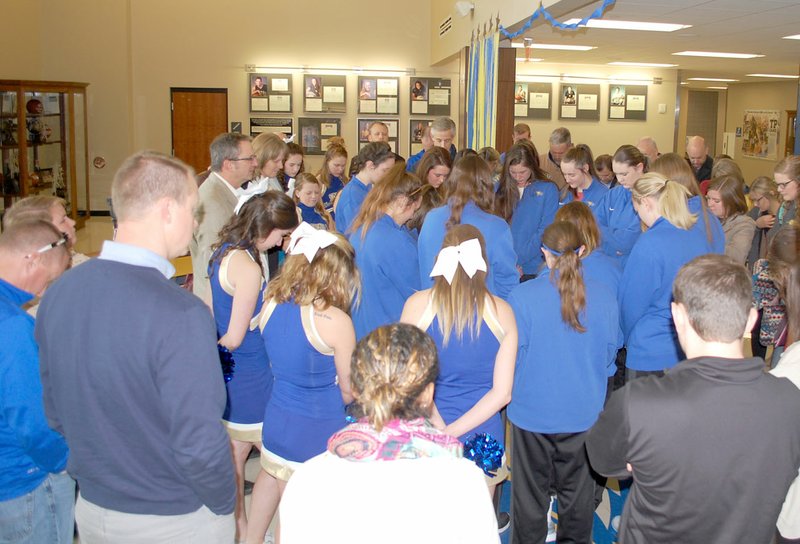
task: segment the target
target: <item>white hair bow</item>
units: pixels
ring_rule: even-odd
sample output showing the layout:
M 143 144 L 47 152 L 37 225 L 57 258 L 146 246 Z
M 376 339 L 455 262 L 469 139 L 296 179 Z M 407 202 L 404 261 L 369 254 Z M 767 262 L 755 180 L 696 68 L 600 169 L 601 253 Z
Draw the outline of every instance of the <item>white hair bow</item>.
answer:
M 442 249 L 439 253 L 435 264 L 429 277 L 442 276 L 451 284 L 458 265 L 462 267 L 469 277 L 472 278 L 478 270 L 487 272 L 487 266 L 481 254 L 481 247 L 478 239 L 471 239 L 461 243 L 457 246 L 449 246 Z
M 286 252 L 291 255 L 302 254 L 308 259 L 309 263 L 312 262 L 317 252 L 333 244 L 337 241 L 337 236 L 328 231 L 315 228 L 303 221 L 292 233 L 290 237 L 290 241 Z
M 251 180 L 246 189 L 238 188 L 236 192 L 238 199 L 237 203 L 234 209 L 234 214 L 238 214 L 243 205 L 253 197 L 264 193 L 269 190 L 269 179 L 265 177 L 258 180 Z
M 288 143 L 292 143 L 294 140 L 296 135 L 294 134 L 292 134 L 287 137 L 285 137 L 284 142 L 288 144 Z

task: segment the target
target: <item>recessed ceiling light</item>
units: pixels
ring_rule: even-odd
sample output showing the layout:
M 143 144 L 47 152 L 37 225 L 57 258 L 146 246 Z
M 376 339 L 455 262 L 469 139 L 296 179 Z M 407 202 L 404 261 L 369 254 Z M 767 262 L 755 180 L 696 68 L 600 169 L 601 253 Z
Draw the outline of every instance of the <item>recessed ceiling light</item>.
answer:
M 727 87 L 717 86 L 711 86 L 706 88 L 709 88 L 707 89 L 720 90 L 727 90 Z
M 692 25 L 661 23 L 613 20 L 601 19 L 591 19 L 583 26 L 591 28 L 626 30 L 653 31 L 658 32 L 671 32 L 691 27 Z M 575 24 L 581 21 L 581 19 L 575 18 L 564 22 L 564 24 Z
M 516 60 L 518 62 L 540 62 L 544 60 L 541 58 L 533 58 L 517 57 Z
M 775 78 L 792 79 L 796 79 L 800 78 L 800 76 L 796 75 L 776 74 L 762 74 L 757 73 L 753 74 L 746 74 L 746 76 L 751 77 Z
M 679 64 L 656 63 L 636 62 L 615 61 L 617 62 L 609 62 L 608 65 L 620 66 L 643 67 L 661 67 L 665 68 L 672 67 L 677 67 Z
M 572 45 L 551 44 L 537 43 L 530 44 L 530 49 L 554 50 L 577 51 L 588 51 L 596 48 L 596 46 Z M 522 43 L 512 43 L 512 48 L 523 48 L 526 46 Z
M 672 53 L 672 55 L 687 56 L 722 58 L 748 59 L 755 58 L 764 57 L 764 55 L 758 54 L 731 53 L 723 52 L 688 51 L 687 51 Z
M 693 78 L 687 78 L 688 81 L 696 81 L 719 82 L 735 82 L 740 81 L 736 79 L 716 78 L 709 78 L 695 77 Z
M 795 34 L 797 35 L 784 36 L 783 39 L 791 39 L 800 40 L 800 34 Z

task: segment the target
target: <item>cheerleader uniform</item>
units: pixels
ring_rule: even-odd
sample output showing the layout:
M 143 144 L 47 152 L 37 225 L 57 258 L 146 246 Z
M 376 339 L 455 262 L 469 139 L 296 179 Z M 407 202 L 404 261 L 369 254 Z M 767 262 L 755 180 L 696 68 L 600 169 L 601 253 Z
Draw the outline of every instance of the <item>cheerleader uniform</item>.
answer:
M 501 218 L 483 211 L 471 201 L 464 206 L 461 217 L 461 224 L 469 224 L 475 226 L 482 234 L 485 240 L 488 265 L 486 284 L 489 291 L 499 297 L 506 298 L 512 289 L 519 284 L 520 277 L 516 267 L 516 255 L 509 225 Z M 419 269 L 421 288 L 429 288 L 433 282 L 430 275 L 443 242 L 446 231 L 446 224 L 451 214 L 450 204 L 429 211 L 424 221 L 418 241 Z
M 518 263 L 525 275 L 533 275 L 538 273 L 544 260 L 540 250 L 541 236 L 545 228 L 553 222 L 559 205 L 558 189 L 554 183 L 547 181 L 535 181 L 525 189 L 512 218 L 510 228 L 513 241 L 513 246 L 518 258 Z
M 265 405 L 272 392 L 273 378 L 266 350 L 258 332 L 248 330 L 238 348 L 232 352 L 234 366 L 232 378 L 226 383 L 227 399 L 223 422 L 232 439 L 246 442 L 258 442 L 261 436 Z M 214 261 L 209 270 L 214 318 L 216 323 L 218 337 L 222 337 L 227 331 L 230 320 L 233 301 L 234 290 L 228 279 L 228 269 L 231 258 L 237 253 L 245 250 L 233 249 L 220 260 Z M 259 296 L 256 305 L 254 316 L 260 312 L 263 298 Z M 225 251 L 231 244 L 225 244 L 215 252 L 215 256 Z M 249 252 L 245 253 L 255 262 L 255 257 Z
M 344 184 L 340 177 L 330 176 L 330 186 L 326 188 L 322 197 L 322 202 L 324 207 L 327 212 L 333 215 L 333 204 L 337 194 L 344 188 Z
M 259 317 L 262 338 L 270 359 L 275 380 L 272 395 L 267 403 L 263 418 L 270 423 L 263 428 L 261 464 L 265 471 L 281 480 L 288 480 L 296 465 L 326 451 L 328 437 L 346 425 L 344 404 L 338 382 L 333 349 L 325 344 L 316 329 L 313 319 L 314 310 L 312 306 L 299 306 L 293 303 L 276 304 L 270 300 Z
M 592 210 L 596 218 L 601 235 L 601 251 L 611 257 L 619 260 L 620 264 L 624 267 L 631 250 L 642 232 L 641 221 L 633 206 L 632 195 L 631 191 L 619 185 L 607 192 L 599 204 Z
M 399 321 L 405 301 L 420 288 L 419 277 L 419 268 L 416 241 L 405 226 L 397 225 L 389 215 L 384 214 L 371 227 L 362 239 L 362 227 L 349 237 L 355 251 L 355 262 L 361 273 L 363 294 L 360 304 L 352 310 L 353 322 L 357 339 L 360 339 L 379 326 Z
M 324 218 L 314 207 L 310 207 L 298 202 L 296 207 L 300 210 L 303 221 L 319 229 L 326 230 L 328 225 Z
M 338 201 L 335 219 L 336 229 L 341 233 L 347 233 L 353 221 L 360 210 L 361 206 L 372 186 L 365 184 L 354 175 L 348 184 L 341 190 L 341 194 Z M 323 203 L 325 201 L 323 196 Z

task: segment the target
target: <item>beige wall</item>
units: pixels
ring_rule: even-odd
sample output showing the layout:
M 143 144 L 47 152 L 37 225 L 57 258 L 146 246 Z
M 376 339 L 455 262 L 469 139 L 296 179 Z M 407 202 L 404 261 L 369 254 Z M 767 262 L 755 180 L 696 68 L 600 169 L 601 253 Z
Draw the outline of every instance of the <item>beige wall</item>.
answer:
M 741 127 L 743 123 L 744 111 L 749 109 L 764 110 L 776 110 L 781 112 L 778 151 L 778 160 L 783 159 L 787 130 L 787 110 L 795 110 L 797 106 L 797 99 L 798 87 L 795 81 L 788 82 L 740 83 L 730 85 L 727 94 L 726 132 L 735 132 L 736 127 Z M 741 153 L 742 138 L 737 138 L 736 154 L 735 159 L 742 169 L 745 179 L 748 184 L 756 177 L 763 175 L 772 176 L 776 161 L 751 158 L 744 157 Z
M 517 118 L 517 122 L 526 122 L 532 126 L 533 140 L 538 150 L 543 151 L 548 149 L 548 139 L 552 129 L 563 126 L 571 130 L 573 142 L 589 144 L 595 156 L 604 153 L 612 154 L 622 144 L 635 144 L 641 136 L 650 136 L 655 139 L 662 153 L 672 151 L 674 128 L 677 85 L 675 70 L 658 70 L 646 69 L 628 70 L 605 66 L 585 65 L 557 65 L 541 63 L 518 63 L 517 76 L 518 81 L 539 81 L 552 83 L 553 92 L 553 108 L 550 121 Z M 563 80 L 578 84 L 582 82 L 600 85 L 600 121 L 558 120 L 558 97 L 560 77 L 545 78 L 541 76 L 561 73 L 600 79 L 590 80 Z M 647 121 L 608 120 L 609 80 L 614 78 L 623 82 L 627 80 L 632 84 L 648 86 L 647 107 Z M 658 113 L 658 104 L 665 104 L 666 113 Z M 663 82 L 658 85 L 652 83 L 653 77 L 661 77 Z
M 14 0 L 0 0 L 0 16 L 3 23 L 0 33 L 0 49 L 2 57 L 0 64 L 0 79 L 28 79 L 37 80 L 42 79 L 40 65 L 42 45 L 40 41 L 40 20 L 42 9 L 41 3 L 36 1 Z

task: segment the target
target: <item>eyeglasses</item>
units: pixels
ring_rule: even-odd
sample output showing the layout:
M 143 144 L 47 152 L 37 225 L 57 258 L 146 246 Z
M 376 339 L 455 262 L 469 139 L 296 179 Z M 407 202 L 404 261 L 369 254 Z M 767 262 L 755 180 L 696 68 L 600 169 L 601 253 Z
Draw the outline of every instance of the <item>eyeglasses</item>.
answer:
M 792 179 L 787 182 L 783 183 L 776 183 L 776 185 L 778 188 L 779 189 L 785 189 L 787 185 L 793 182 L 797 182 L 797 180 Z
M 248 157 L 244 157 L 229 159 L 228 160 L 236 162 L 239 161 L 255 161 L 257 157 L 255 156 L 257 155 L 252 155 Z
M 766 198 L 765 195 L 762 195 L 757 198 L 751 198 L 752 202 L 757 205 L 762 199 Z
M 59 239 L 36 250 L 36 254 L 41 254 L 63 245 L 68 244 L 69 238 L 67 233 L 62 233 Z M 30 258 L 31 255 L 27 255 L 26 258 Z

